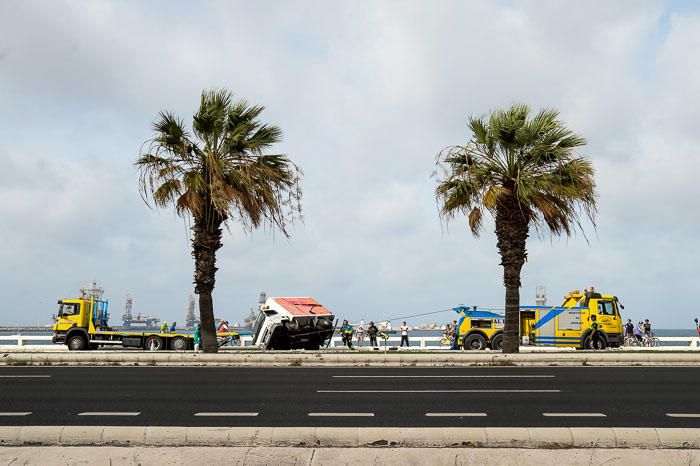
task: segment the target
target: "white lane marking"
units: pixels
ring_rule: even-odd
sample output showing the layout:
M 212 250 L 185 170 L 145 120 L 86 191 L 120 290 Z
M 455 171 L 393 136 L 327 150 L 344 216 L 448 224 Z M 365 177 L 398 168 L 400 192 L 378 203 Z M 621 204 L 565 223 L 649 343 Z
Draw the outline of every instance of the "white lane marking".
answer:
M 201 412 L 193 414 L 194 416 L 201 417 L 256 417 L 260 413 L 254 412 Z
M 606 415 L 602 413 L 541 413 L 546 417 L 606 417 Z
M 448 413 L 425 413 L 425 417 L 485 417 L 488 415 L 485 413 Z
M 52 376 L 50 375 L 0 375 L 0 378 L 49 378 Z
M 78 414 L 80 416 L 137 416 L 141 414 L 140 412 L 83 412 Z
M 557 377 L 554 375 L 334 375 L 333 378 L 552 378 Z
M 666 416 L 670 417 L 679 418 L 700 418 L 700 414 L 690 413 L 666 413 Z
M 31 412 L 0 412 L 0 416 L 4 417 L 9 416 L 26 416 L 31 414 Z
M 307 416 L 316 417 L 374 417 L 374 413 L 341 413 L 319 412 L 310 412 Z
M 554 389 L 510 389 L 481 389 L 483 390 L 476 389 L 468 390 L 470 389 L 442 390 L 437 389 L 435 390 L 317 390 L 317 393 L 558 393 L 562 390 Z

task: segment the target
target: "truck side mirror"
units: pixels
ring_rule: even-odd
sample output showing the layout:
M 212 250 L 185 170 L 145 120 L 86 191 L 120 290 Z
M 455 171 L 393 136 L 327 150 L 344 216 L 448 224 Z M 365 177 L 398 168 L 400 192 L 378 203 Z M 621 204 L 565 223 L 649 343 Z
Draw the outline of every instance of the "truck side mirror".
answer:
M 61 305 L 62 303 L 63 305 L 63 301 L 59 299 L 57 302 L 57 304 Z

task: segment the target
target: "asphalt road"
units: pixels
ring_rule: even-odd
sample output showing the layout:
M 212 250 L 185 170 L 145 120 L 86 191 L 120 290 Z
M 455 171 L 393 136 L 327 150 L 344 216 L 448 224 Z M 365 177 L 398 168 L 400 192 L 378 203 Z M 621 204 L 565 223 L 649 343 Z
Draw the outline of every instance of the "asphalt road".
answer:
M 603 367 L 358 368 L 109 367 L 0 367 L 0 425 L 111 425 L 186 426 L 349 426 L 387 427 L 471 426 L 492 427 L 700 427 L 700 367 Z

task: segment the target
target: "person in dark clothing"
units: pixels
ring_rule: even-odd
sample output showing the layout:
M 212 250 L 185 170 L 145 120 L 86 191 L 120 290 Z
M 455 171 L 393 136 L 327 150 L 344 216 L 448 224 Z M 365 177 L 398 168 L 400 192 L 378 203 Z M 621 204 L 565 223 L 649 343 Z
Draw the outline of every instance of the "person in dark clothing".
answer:
M 644 332 L 644 333 L 647 337 L 651 337 L 651 325 L 649 321 L 649 319 L 645 319 L 643 326 Z
M 633 337 L 634 335 L 634 325 L 630 318 L 625 325 L 625 336 L 628 337 Z
M 408 327 L 406 322 L 404 321 L 402 326 L 400 327 L 401 335 L 401 342 L 400 346 L 403 347 L 405 342 L 406 347 L 409 347 L 408 333 L 409 327 Z
M 591 315 L 590 317 L 591 321 L 591 330 L 592 330 L 590 338 L 591 346 L 592 349 L 598 349 L 598 336 L 599 325 L 596 320 L 596 316 L 595 315 Z
M 371 321 L 369 326 L 367 330 L 367 334 L 369 338 L 371 346 L 376 347 L 378 346 L 377 341 L 378 328 L 375 325 L 372 321 Z

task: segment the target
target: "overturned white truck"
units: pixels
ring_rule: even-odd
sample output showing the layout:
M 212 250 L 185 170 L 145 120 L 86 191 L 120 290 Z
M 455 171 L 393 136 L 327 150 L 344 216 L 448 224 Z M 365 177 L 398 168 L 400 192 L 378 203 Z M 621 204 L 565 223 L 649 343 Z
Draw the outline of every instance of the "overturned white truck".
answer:
M 300 349 L 317 350 L 332 337 L 334 330 L 334 314 L 310 297 L 270 297 L 260 307 L 259 314 L 253 326 L 254 344 L 262 349 L 279 350 Z

